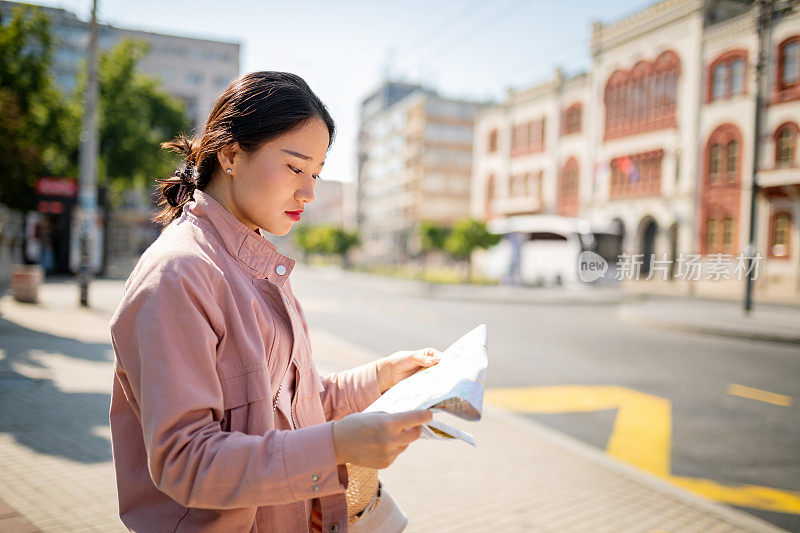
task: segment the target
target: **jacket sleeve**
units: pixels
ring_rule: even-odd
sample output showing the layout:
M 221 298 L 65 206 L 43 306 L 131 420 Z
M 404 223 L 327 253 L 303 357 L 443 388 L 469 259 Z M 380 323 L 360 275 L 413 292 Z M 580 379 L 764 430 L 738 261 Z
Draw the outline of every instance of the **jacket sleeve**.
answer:
M 117 360 L 117 373 L 127 398 L 140 419 L 150 475 L 157 488 L 185 507 L 224 509 L 279 504 L 344 492 L 346 486 L 340 480 L 334 453 L 332 422 L 292 431 L 271 430 L 260 436 L 222 431 L 220 423 L 224 411 L 222 390 L 216 368 L 216 350 L 219 340 L 225 335 L 223 312 L 215 302 L 214 291 L 220 289 L 219 273 L 204 263 L 200 267 L 193 261 L 174 260 L 131 283 L 111 323 L 112 340 Z
M 376 400 L 381 394 L 378 384 L 376 362 L 374 361 L 343 372 L 334 373 L 322 378 L 324 389 L 321 395 L 326 420 L 337 420 L 349 414 L 362 411 Z M 297 298 L 292 295 L 304 329 L 308 339 L 309 333 L 307 322 L 301 306 Z

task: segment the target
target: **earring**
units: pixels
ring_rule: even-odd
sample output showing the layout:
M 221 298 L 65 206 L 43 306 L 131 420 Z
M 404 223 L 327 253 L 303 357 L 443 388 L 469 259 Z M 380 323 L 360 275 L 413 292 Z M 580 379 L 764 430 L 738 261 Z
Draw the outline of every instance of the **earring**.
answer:
M 226 172 L 228 175 L 232 175 L 232 169 L 227 167 Z

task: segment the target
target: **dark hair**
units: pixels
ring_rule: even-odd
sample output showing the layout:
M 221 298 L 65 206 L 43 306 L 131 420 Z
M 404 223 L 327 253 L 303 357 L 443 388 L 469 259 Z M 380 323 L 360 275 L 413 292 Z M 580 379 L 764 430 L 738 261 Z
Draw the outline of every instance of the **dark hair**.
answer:
M 181 215 L 184 204 L 191 199 L 194 189 L 204 190 L 219 167 L 216 153 L 228 144 L 237 143 L 247 152 L 254 152 L 264 143 L 290 132 L 314 118 L 323 119 L 328 129 L 330 138 L 329 145 L 334 141 L 335 125 L 325 106 L 301 77 L 290 73 L 266 71 L 259 71 L 239 76 L 233 80 L 218 98 L 204 127 L 202 135 L 191 138 L 182 135 L 171 141 L 162 143 L 162 147 L 183 154 L 184 161 L 170 178 L 157 181 L 161 184 L 159 193 L 161 212 L 154 217 L 155 221 L 165 226 Z

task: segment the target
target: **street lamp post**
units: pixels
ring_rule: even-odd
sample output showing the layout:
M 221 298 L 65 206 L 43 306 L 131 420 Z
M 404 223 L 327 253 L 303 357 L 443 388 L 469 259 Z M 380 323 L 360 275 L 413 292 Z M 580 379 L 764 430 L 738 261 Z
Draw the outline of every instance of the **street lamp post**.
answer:
M 97 9 L 97 0 L 93 0 L 90 27 L 90 35 L 87 53 L 88 71 L 87 87 L 85 91 L 84 110 L 80 135 L 79 170 L 79 199 L 77 211 L 77 225 L 79 232 L 79 245 L 80 261 L 77 278 L 80 290 L 80 306 L 88 306 L 88 298 L 89 284 L 93 274 L 92 262 L 94 249 L 97 244 L 97 195 L 96 178 L 98 151 L 97 124 L 98 78 L 97 65 L 98 27 L 96 15 Z

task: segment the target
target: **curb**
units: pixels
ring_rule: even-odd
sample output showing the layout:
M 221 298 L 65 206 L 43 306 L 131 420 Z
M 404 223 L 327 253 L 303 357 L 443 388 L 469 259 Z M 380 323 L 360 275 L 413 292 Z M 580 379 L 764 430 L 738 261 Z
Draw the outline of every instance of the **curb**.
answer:
M 800 336 L 773 334 L 742 330 L 732 329 L 707 325 L 691 324 L 640 316 L 635 316 L 630 309 L 617 309 L 614 315 L 620 321 L 634 325 L 650 327 L 665 330 L 687 332 L 726 337 L 791 344 L 800 344 Z
M 703 498 L 671 484 L 656 476 L 614 459 L 597 449 L 579 440 L 515 413 L 484 403 L 484 415 L 500 420 L 521 431 L 532 433 L 574 453 L 587 461 L 603 467 L 666 496 L 677 499 L 688 505 L 719 517 L 746 530 L 777 533 L 786 531 L 770 523 L 749 514 Z M 323 344 L 328 351 L 320 360 L 324 361 L 336 360 L 345 365 L 365 363 L 373 359 L 375 355 L 353 343 L 317 327 L 312 329 L 312 345 Z
M 441 300 L 485 302 L 528 305 L 575 305 L 598 306 L 617 305 L 647 300 L 649 295 L 638 293 L 617 292 L 607 295 L 597 295 L 592 288 L 581 289 L 574 294 L 565 295 L 530 294 L 534 291 L 547 290 L 521 287 L 453 285 L 439 284 L 410 279 L 389 278 L 367 273 L 305 265 L 300 268 L 313 270 L 317 273 L 327 275 L 338 282 L 363 287 L 368 283 L 371 289 L 392 294 L 407 296 L 418 296 Z

